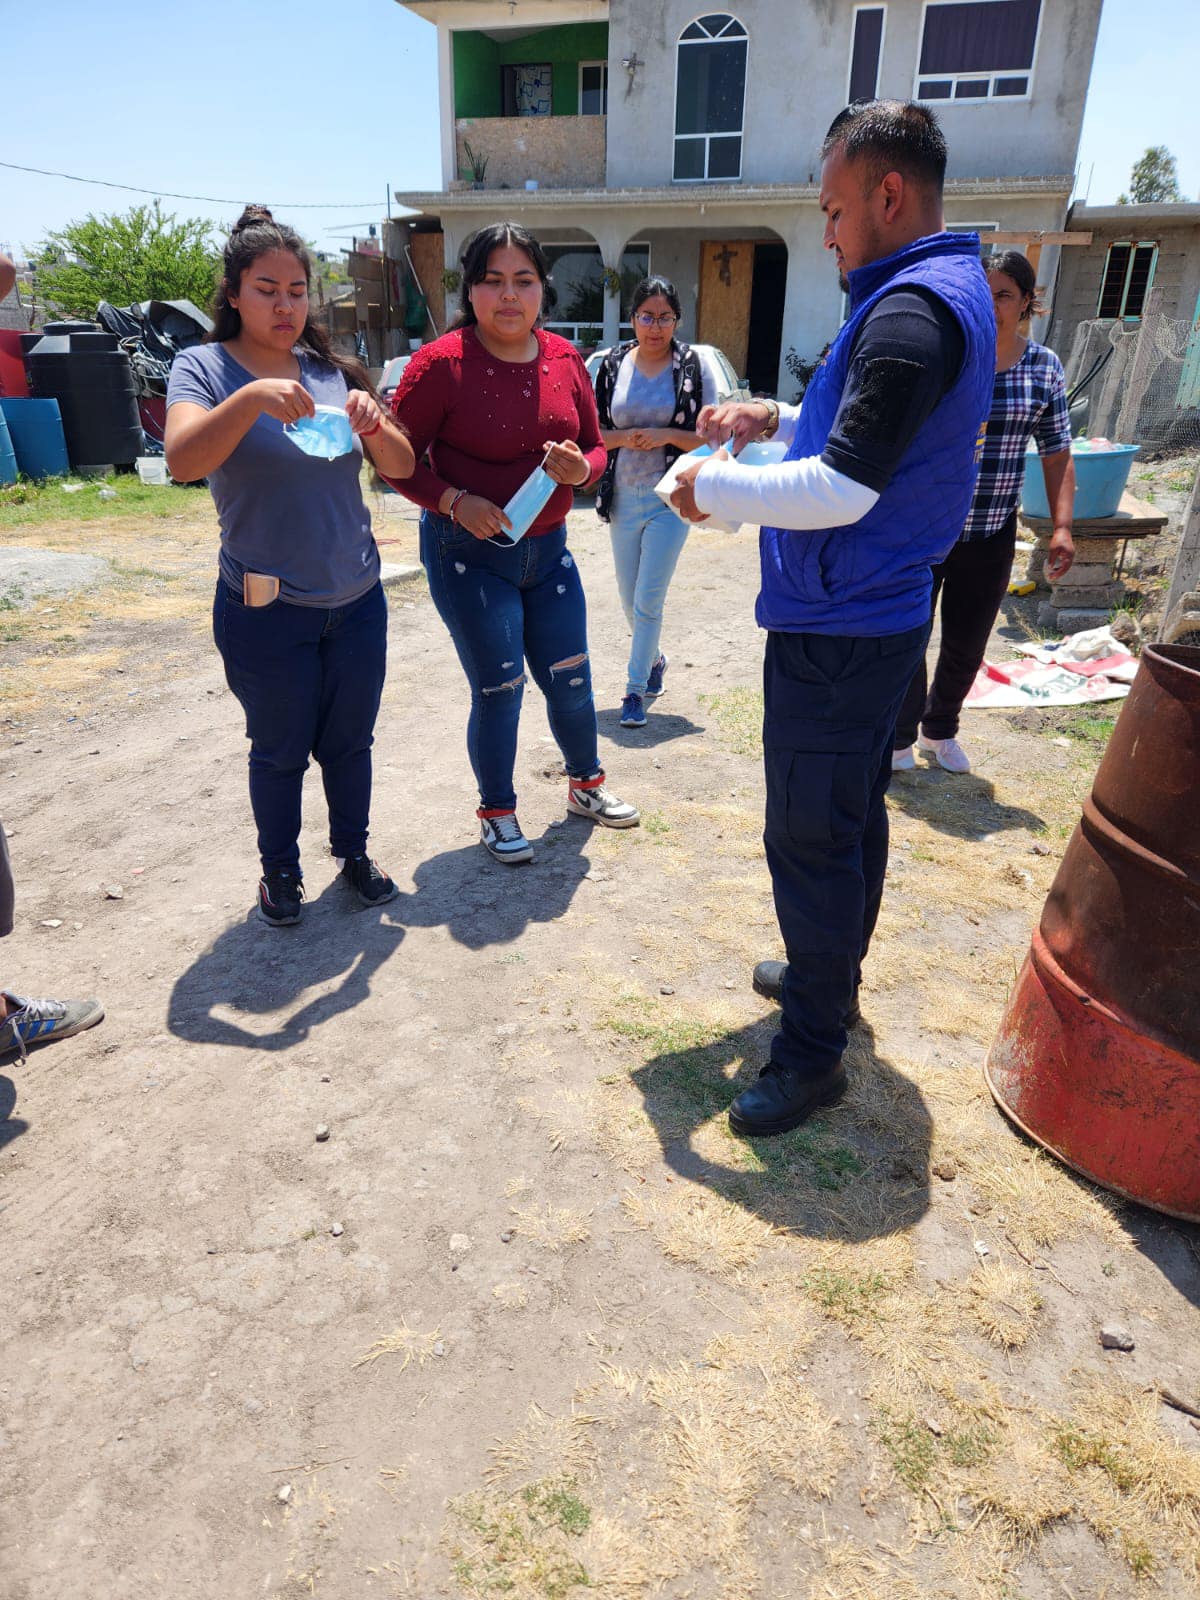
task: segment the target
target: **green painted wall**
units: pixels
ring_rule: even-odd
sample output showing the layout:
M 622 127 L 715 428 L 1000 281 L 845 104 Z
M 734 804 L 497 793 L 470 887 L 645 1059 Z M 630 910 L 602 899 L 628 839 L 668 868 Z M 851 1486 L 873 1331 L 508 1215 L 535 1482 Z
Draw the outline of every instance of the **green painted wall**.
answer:
M 608 23 L 585 23 L 547 28 L 505 44 L 498 43 L 477 32 L 454 32 L 453 37 L 455 117 L 490 117 L 502 115 L 501 68 L 505 65 L 548 62 L 553 66 L 552 108 L 554 115 L 574 115 L 578 113 L 578 62 L 606 60 L 608 53 Z

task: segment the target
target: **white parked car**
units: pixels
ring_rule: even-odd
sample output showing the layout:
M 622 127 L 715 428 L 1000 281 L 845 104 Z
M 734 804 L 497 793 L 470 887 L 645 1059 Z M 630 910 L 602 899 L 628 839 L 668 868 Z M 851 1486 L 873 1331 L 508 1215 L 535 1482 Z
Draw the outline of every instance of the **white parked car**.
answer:
M 751 398 L 750 391 L 743 381 L 738 378 L 729 360 L 719 348 L 704 343 L 695 343 L 690 346 L 697 353 L 702 367 L 711 376 L 719 402 L 730 399 L 747 400 Z M 586 369 L 594 387 L 597 373 L 611 346 L 596 351 L 586 359 Z
M 385 404 L 389 404 L 393 394 L 398 386 L 404 371 L 411 358 L 411 354 L 406 353 L 390 359 L 384 367 L 377 387 L 380 398 Z

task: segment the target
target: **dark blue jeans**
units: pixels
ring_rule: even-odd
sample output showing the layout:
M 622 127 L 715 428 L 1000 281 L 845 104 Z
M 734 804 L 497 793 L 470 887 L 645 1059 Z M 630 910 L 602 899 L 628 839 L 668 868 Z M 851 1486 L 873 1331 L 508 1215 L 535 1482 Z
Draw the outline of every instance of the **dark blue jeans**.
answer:
M 575 560 L 566 547 L 566 525 L 510 546 L 479 540 L 450 520 L 425 510 L 421 519 L 421 554 L 434 604 L 449 630 L 471 690 L 471 705 L 467 733 L 468 753 L 480 792 L 481 810 L 512 810 L 517 802 L 513 779 L 526 662 L 546 701 L 550 727 L 571 778 L 593 778 L 600 770 L 583 590 Z
M 302 783 L 310 754 L 320 765 L 329 812 L 331 852 L 340 858 L 366 849 L 372 779 L 371 748 L 386 666 L 387 607 L 381 583 L 347 606 L 331 609 L 302 607 L 279 600 L 266 607 L 248 608 L 223 579 L 218 579 L 213 612 L 214 639 L 223 659 L 227 683 L 244 710 L 249 741 L 249 787 L 264 872 L 284 869 L 298 873 Z
M 768 632 L 764 664 L 765 847 L 777 914 L 787 954 L 780 1027 L 770 1046 L 772 1061 L 810 1076 L 834 1069 L 846 1046 L 845 1014 L 849 1010 L 880 906 L 888 852 L 888 826 L 885 797 L 891 774 L 892 741 L 898 710 L 915 667 L 923 657 L 930 628 L 926 624 L 905 633 L 878 638 Z

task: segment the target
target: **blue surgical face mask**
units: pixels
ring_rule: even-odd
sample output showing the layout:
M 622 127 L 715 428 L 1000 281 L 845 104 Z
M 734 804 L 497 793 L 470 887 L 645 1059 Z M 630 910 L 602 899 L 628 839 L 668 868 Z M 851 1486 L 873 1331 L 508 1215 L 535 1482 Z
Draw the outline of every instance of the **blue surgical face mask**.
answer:
M 293 424 L 285 426 L 285 434 L 298 448 L 311 456 L 333 460 L 350 452 L 354 449 L 354 437 L 349 417 L 343 409 L 317 404 L 313 417 L 302 417 Z

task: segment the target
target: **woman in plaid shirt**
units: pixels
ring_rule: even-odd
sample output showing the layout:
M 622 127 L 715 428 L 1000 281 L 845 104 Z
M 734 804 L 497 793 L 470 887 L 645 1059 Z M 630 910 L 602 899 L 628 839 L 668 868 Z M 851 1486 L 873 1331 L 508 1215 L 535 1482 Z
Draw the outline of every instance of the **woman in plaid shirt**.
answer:
M 1071 535 L 1075 482 L 1063 369 L 1056 354 L 1022 334 L 1021 325 L 1043 309 L 1036 302 L 1035 271 L 1021 251 L 1007 251 L 987 264 L 997 323 L 996 376 L 979 477 L 964 532 L 943 563 L 933 568 L 932 610 L 941 598 L 941 640 L 932 686 L 928 688 L 924 661 L 912 680 L 898 720 L 894 742 L 893 771 L 914 768 L 914 741 L 948 772 L 968 773 L 971 761 L 956 738 L 962 704 L 984 659 L 987 642 L 1010 580 L 1015 548 L 1017 509 L 1023 482 L 1026 449 L 1031 436 L 1037 443 L 1054 525 L 1045 571 L 1054 580 L 1066 573 L 1075 555 Z

